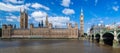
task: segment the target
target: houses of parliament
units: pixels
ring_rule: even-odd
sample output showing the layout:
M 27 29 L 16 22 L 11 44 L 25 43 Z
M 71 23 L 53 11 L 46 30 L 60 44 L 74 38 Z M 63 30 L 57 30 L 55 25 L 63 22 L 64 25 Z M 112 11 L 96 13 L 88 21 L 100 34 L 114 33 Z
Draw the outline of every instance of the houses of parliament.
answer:
M 79 24 L 81 24 L 80 27 L 81 29 L 82 27 L 82 30 L 80 30 L 79 31 L 78 26 L 76 23 L 73 28 L 70 22 L 69 24 L 68 22 L 67 27 L 68 28 L 54 28 L 52 27 L 52 23 L 49 23 L 48 19 L 48 15 L 47 17 L 46 15 L 45 26 L 43 26 L 43 23 L 38 25 L 38 27 L 35 27 L 34 24 L 30 24 L 29 29 L 28 26 L 28 15 L 25 10 L 23 11 L 20 10 L 20 28 L 14 28 L 13 25 L 9 24 L 10 25 L 3 24 L 2 27 L 2 38 L 77 38 L 81 35 L 83 35 L 84 31 L 83 33 L 83 24 L 84 26 L 83 22 L 84 24 L 83 17 L 83 13 L 81 9 L 81 12 L 80 21 L 83 21 Z

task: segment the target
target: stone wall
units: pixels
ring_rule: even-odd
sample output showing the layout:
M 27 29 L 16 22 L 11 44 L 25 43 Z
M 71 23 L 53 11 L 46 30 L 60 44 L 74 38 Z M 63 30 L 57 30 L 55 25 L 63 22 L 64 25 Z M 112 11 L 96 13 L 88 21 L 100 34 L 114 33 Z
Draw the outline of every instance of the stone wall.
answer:
M 2 38 L 3 36 L 3 38 L 8 37 L 9 38 L 14 37 L 18 37 L 25 38 L 23 37 L 30 38 L 34 38 L 32 37 L 39 38 L 78 38 L 78 29 L 74 28 L 64 28 L 66 29 L 62 28 L 53 28 L 55 29 L 51 28 L 43 27 L 44 28 L 37 27 L 39 28 L 32 27 L 34 28 L 26 29 L 11 29 L 13 28 L 9 29 L 4 29 L 3 32 Z
M 13 29 L 12 32 L 12 37 L 29 37 L 30 33 L 30 30 L 28 29 Z

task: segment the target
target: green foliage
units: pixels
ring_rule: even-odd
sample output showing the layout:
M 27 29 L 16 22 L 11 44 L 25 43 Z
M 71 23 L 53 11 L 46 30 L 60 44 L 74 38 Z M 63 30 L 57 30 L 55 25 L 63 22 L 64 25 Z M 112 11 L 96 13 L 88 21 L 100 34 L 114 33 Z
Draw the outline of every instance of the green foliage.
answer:
M 85 36 L 87 36 L 87 33 L 84 33 Z

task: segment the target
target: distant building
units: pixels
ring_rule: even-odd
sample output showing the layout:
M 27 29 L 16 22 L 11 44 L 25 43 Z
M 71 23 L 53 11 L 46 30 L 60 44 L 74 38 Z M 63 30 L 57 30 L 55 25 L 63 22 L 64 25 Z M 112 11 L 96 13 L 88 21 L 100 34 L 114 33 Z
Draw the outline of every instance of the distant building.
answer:
M 106 29 L 105 25 L 93 25 L 90 30 L 90 35 L 94 34 L 95 33 L 99 33 Z
M 13 25 L 9 24 L 10 25 L 3 24 L 2 29 L 2 38 L 78 38 L 78 26 L 76 23 L 74 27 L 72 27 L 71 23 L 68 23 L 68 27 L 66 28 L 54 28 L 52 27 L 52 23 L 49 23 L 48 20 L 48 16 L 46 16 L 45 25 L 44 27 L 43 25 L 43 21 L 37 25 L 39 26 L 38 27 L 34 27 L 34 25 L 32 24 L 30 24 L 30 28 L 28 28 L 28 13 L 27 15 L 26 10 L 22 11 L 20 11 L 20 28 L 13 28 Z M 83 24 L 82 23 L 82 27 L 83 29 Z M 81 31 L 83 34 L 83 30 Z M 82 14 L 81 17 L 83 17 Z

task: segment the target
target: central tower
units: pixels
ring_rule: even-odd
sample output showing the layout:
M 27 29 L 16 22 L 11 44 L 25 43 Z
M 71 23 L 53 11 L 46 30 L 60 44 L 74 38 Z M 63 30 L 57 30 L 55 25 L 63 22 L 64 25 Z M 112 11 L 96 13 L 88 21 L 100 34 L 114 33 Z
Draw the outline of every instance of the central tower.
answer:
M 83 36 L 84 34 L 84 20 L 83 9 L 81 9 L 80 20 L 80 36 Z
M 46 17 L 45 24 L 47 28 L 49 24 L 48 19 L 48 14 Z
M 25 9 L 20 9 L 20 28 L 23 28 L 24 29 L 28 27 L 28 16 Z

